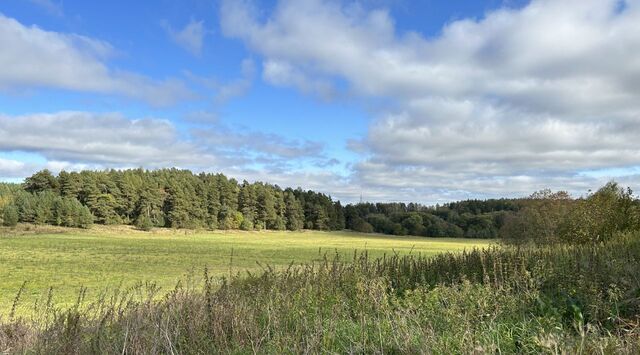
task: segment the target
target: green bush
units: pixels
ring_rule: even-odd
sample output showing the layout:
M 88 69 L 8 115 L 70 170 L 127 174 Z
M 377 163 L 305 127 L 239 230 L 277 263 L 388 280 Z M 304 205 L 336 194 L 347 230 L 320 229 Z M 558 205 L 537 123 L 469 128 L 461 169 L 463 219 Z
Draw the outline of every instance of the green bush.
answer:
M 19 218 L 18 211 L 15 205 L 11 204 L 10 204 L 6 206 L 5 206 L 3 210 L 2 218 L 4 227 L 5 226 L 12 227 L 17 225 Z
M 241 230 L 250 231 L 254 230 L 254 224 L 248 219 L 243 219 L 241 223 L 240 224 L 240 228 Z
M 533 195 L 526 201 L 525 207 L 515 214 L 507 216 L 500 231 L 501 238 L 509 244 L 555 244 L 559 243 L 574 244 L 592 244 L 610 240 L 613 236 L 622 232 L 640 230 L 640 202 L 634 198 L 631 190 L 620 188 L 616 182 L 610 182 L 595 192 L 590 194 L 586 198 L 572 199 L 564 192 L 552 193 L 548 190 L 544 190 Z
M 357 217 L 354 221 L 352 225 L 352 230 L 357 232 L 366 233 L 373 233 L 374 229 L 372 225 L 363 219 L 359 217 Z
M 620 188 L 617 183 L 611 182 L 586 198 L 577 201 L 566 218 L 561 221 L 558 230 L 559 238 L 565 242 L 574 243 L 595 243 L 611 239 L 617 233 L 639 229 L 638 221 L 640 217 L 640 212 L 638 201 L 634 200 L 631 190 Z
M 149 231 L 153 229 L 153 224 L 151 220 L 148 216 L 144 215 L 140 215 L 136 221 L 136 227 L 141 230 L 145 231 Z

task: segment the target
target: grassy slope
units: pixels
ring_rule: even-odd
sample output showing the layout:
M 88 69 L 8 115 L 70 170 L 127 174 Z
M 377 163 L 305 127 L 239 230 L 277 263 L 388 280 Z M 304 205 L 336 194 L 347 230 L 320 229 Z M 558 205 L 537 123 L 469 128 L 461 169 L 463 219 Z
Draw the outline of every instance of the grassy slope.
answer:
M 25 280 L 27 283 L 18 312 L 26 312 L 36 299 L 50 287 L 54 287 L 54 300 L 58 303 L 71 303 L 76 297 L 81 286 L 88 287 L 88 299 L 104 290 L 112 289 L 120 285 L 127 287 L 139 281 L 151 281 L 166 289 L 172 288 L 178 280 L 186 280 L 191 274 L 200 279 L 203 268 L 207 266 L 211 275 L 224 275 L 230 272 L 231 251 L 233 248 L 233 272 L 249 269 L 260 269 L 256 262 L 273 266 L 284 266 L 292 262 L 302 263 L 320 259 L 325 252 L 332 258 L 336 251 L 350 257 L 355 250 L 368 250 L 372 256 L 380 256 L 385 253 L 420 253 L 424 255 L 431 255 L 445 251 L 459 251 L 488 245 L 490 241 L 462 239 L 403 238 L 342 232 L 206 232 L 161 230 L 150 233 L 136 231 L 126 227 L 96 227 L 88 231 L 40 227 L 36 231 L 18 232 L 0 228 L 0 315 L 8 313 L 18 290 Z

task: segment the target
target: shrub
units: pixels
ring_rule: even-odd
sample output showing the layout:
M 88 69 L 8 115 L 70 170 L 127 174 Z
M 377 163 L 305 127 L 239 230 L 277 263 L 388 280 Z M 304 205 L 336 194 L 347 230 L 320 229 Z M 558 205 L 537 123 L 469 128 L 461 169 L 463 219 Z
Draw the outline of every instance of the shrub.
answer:
M 136 221 L 136 227 L 141 230 L 145 231 L 149 231 L 153 229 L 153 224 L 151 220 L 148 216 L 144 215 L 140 215 Z
M 357 232 L 366 233 L 373 233 L 374 229 L 372 225 L 363 219 L 359 217 L 355 217 L 353 222 L 352 225 L 352 230 Z
M 254 229 L 254 224 L 248 219 L 243 219 L 240 225 L 240 228 L 241 230 L 250 231 Z
M 603 187 L 585 199 L 578 200 L 565 219 L 560 223 L 558 235 L 561 240 L 571 243 L 595 243 L 611 239 L 616 233 L 638 229 L 638 219 L 640 215 L 637 203 L 633 198 L 631 190 L 620 188 L 616 182 L 610 182 Z
M 4 206 L 2 217 L 4 226 L 12 227 L 17 225 L 19 218 L 18 211 L 15 205 L 11 204 Z

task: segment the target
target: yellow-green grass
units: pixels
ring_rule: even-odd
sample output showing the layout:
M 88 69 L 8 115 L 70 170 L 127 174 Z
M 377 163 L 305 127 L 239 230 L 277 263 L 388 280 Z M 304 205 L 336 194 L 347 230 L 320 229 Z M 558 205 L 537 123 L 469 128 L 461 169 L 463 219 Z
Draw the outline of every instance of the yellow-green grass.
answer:
M 162 229 L 151 232 L 138 231 L 128 227 L 96 227 L 86 230 L 28 226 L 22 226 L 17 229 L 0 229 L 0 316 L 10 313 L 16 295 L 22 284 L 26 282 L 18 307 L 17 313 L 29 312 L 38 298 L 42 298 L 52 286 L 55 304 L 72 305 L 82 287 L 86 287 L 88 300 L 106 291 L 132 286 L 139 282 L 153 282 L 166 291 L 172 289 L 179 280 L 200 278 L 206 266 L 211 276 L 221 276 L 246 270 L 260 270 L 259 264 L 277 267 L 322 259 L 325 252 L 331 260 L 337 251 L 346 258 L 352 257 L 355 250 L 368 252 L 373 257 L 394 253 L 404 254 L 410 253 L 427 255 L 489 246 L 493 241 L 482 240 L 387 236 L 345 232 L 323 232 L 313 231 L 287 232 L 191 231 Z

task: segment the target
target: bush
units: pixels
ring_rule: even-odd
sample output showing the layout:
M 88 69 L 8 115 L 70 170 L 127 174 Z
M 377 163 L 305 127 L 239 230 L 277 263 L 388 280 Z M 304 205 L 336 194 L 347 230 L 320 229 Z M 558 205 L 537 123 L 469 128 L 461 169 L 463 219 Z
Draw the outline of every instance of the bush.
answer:
M 243 219 L 240 225 L 240 228 L 241 230 L 250 231 L 254 229 L 254 224 L 248 219 Z
M 542 190 L 531 195 L 524 203 L 524 207 L 515 214 L 506 216 L 502 226 L 499 231 L 499 236 L 508 243 L 521 245 L 530 243 L 541 244 L 552 244 L 560 242 L 559 230 L 561 223 L 566 220 L 569 213 L 577 203 L 567 193 L 562 191 L 553 193 L 549 190 Z
M 634 230 L 638 229 L 638 219 L 640 215 L 637 202 L 633 199 L 631 190 L 621 188 L 614 182 L 610 182 L 600 189 L 585 199 L 578 200 L 568 215 L 559 226 L 559 238 L 568 243 L 595 243 L 610 240 L 616 233 Z
M 90 211 L 86 206 L 82 206 L 84 208 L 80 209 L 80 213 L 78 219 L 77 227 L 82 228 L 86 228 L 84 229 L 90 228 L 94 221 L 94 217 Z
M 356 217 L 353 222 L 352 229 L 354 231 L 364 233 L 373 233 L 374 229 L 372 225 L 366 221 L 359 217 Z
M 222 229 L 228 230 L 233 229 L 239 229 L 241 225 L 244 220 L 244 217 L 241 212 L 235 212 L 225 216 L 222 222 Z
M 2 216 L 3 220 L 3 225 L 5 226 L 12 227 L 16 226 L 19 220 L 19 218 L 18 211 L 15 205 L 11 204 L 8 205 L 4 207 Z
M 149 231 L 153 229 L 153 224 L 151 220 L 148 216 L 144 215 L 140 215 L 136 221 L 136 227 L 141 230 L 145 231 Z

